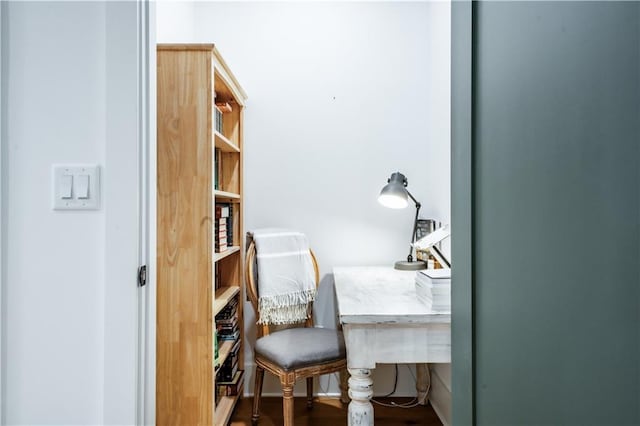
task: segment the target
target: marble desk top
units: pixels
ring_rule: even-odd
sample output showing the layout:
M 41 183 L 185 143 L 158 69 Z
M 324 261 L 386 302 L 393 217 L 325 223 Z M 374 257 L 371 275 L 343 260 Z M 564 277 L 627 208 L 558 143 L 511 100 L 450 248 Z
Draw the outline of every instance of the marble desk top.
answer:
M 340 322 L 344 324 L 381 324 L 396 323 L 415 324 L 436 323 L 448 324 L 452 321 L 449 313 L 434 313 L 418 300 L 415 287 L 415 279 L 416 271 L 399 271 L 390 266 L 378 267 L 333 267 L 335 286 Z

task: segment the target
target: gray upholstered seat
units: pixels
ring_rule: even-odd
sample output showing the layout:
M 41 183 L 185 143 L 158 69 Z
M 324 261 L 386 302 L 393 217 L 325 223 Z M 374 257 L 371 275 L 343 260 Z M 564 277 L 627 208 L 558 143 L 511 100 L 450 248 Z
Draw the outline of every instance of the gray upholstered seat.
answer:
M 293 328 L 275 332 L 260 338 L 256 341 L 255 352 L 282 368 L 288 370 L 335 361 L 346 357 L 346 351 L 342 332 L 333 329 L 317 328 Z

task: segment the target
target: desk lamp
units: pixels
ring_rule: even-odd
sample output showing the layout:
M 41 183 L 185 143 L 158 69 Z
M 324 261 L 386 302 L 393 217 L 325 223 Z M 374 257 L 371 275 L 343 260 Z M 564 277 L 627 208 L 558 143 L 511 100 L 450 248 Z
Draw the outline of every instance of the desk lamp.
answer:
M 418 216 L 421 205 L 406 188 L 408 183 L 406 177 L 399 172 L 394 172 L 390 177 L 387 184 L 382 189 L 378 198 L 379 202 L 386 207 L 397 209 L 406 208 L 408 205 L 408 197 L 415 203 L 416 211 L 411 239 L 409 254 L 406 261 L 397 261 L 394 266 L 397 270 L 415 270 L 426 269 L 426 262 L 419 260 L 413 260 L 413 244 L 415 241 Z

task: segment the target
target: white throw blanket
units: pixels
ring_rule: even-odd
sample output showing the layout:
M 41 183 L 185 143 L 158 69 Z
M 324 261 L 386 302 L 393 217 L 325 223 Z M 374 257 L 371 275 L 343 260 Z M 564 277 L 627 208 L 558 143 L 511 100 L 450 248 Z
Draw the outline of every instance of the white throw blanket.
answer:
M 306 236 L 299 232 L 280 229 L 261 229 L 253 232 L 253 239 L 255 243 L 258 274 L 258 301 L 260 316 L 258 324 L 290 324 L 305 321 L 308 317 L 307 304 L 314 301 L 316 293 L 315 271 L 309 250 L 309 246 Z

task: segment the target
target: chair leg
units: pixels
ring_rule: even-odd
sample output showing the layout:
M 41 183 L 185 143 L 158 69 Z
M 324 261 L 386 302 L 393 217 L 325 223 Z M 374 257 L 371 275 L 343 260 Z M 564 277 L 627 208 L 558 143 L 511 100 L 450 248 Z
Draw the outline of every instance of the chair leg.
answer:
M 309 377 L 306 379 L 307 385 L 307 409 L 311 409 L 313 406 L 313 377 Z
M 293 388 L 293 384 L 283 385 L 283 414 L 284 426 L 294 426 L 294 409 Z
M 254 395 L 253 400 L 253 404 L 252 423 L 256 424 L 259 418 L 260 412 L 260 404 L 261 396 L 264 374 L 264 370 L 261 366 L 256 366 L 255 375 Z
M 339 384 L 341 394 L 340 400 L 343 404 L 347 404 L 351 401 L 348 395 L 348 384 L 349 374 L 347 370 L 348 369 L 344 369 L 339 371 L 340 385 Z

